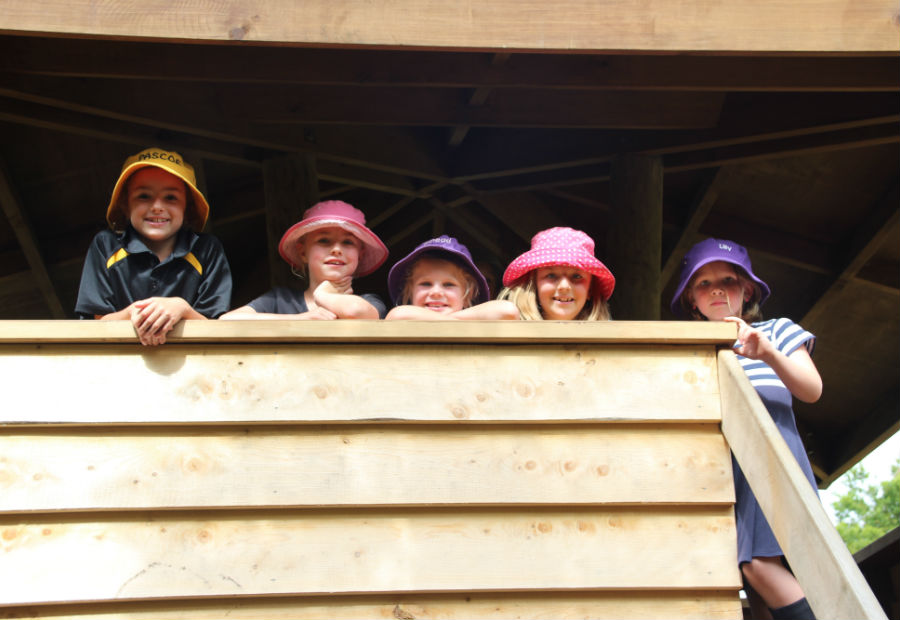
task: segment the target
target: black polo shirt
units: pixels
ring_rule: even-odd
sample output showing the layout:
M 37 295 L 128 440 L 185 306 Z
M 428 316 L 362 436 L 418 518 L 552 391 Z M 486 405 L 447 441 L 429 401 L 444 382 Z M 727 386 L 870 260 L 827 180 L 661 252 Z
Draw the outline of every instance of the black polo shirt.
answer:
M 232 285 L 231 272 L 219 239 L 207 234 L 197 234 L 183 228 L 178 232 L 173 253 L 162 263 L 130 226 L 124 233 L 117 234 L 109 230 L 102 231 L 95 236 L 88 251 L 83 270 L 75 311 L 80 318 L 96 318 L 125 308 L 134 302 L 152 297 L 182 297 L 198 312 L 208 318 L 216 318 L 230 308 Z
M 283 287 L 275 287 L 247 304 L 259 313 L 292 314 L 299 314 L 309 311 L 304 296 L 304 292 Z M 375 307 L 378 312 L 379 318 L 384 318 L 387 312 L 385 304 L 380 297 L 374 294 L 362 294 L 358 295 Z

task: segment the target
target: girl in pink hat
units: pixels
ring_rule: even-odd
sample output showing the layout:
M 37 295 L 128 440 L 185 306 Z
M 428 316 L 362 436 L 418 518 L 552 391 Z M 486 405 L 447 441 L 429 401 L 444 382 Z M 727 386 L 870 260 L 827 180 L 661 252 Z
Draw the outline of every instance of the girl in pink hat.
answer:
M 822 392 L 822 380 L 811 357 L 815 342 L 814 335 L 789 319 L 781 318 L 762 321 L 760 307 L 770 294 L 769 286 L 754 274 L 747 249 L 732 241 L 710 238 L 696 244 L 686 254 L 682 262 L 682 271 L 670 307 L 675 317 L 736 323 L 738 330 L 738 339 L 735 348 L 739 361 L 813 489 L 816 485 L 812 469 L 797 427 L 792 407 L 793 397 L 811 403 L 818 400 Z M 755 609 L 757 594 L 762 599 L 774 618 L 815 618 L 798 580 L 783 564 L 783 553 L 740 467 L 734 461 L 733 466 L 736 497 L 735 509 L 739 567 L 750 588 L 751 607 Z
M 533 237 L 530 250 L 516 258 L 507 268 L 503 276 L 504 288 L 498 296 L 499 300 L 509 300 L 516 305 L 523 320 L 610 320 L 608 301 L 615 287 L 615 279 L 609 269 L 594 256 L 594 241 L 584 232 L 565 227 L 555 227 L 538 233 Z
M 378 296 L 371 294 L 355 295 L 351 284 L 354 277 L 366 275 L 376 270 L 387 258 L 388 250 L 380 239 L 366 226 L 363 213 L 347 203 L 335 200 L 318 203 L 305 212 L 304 219 L 287 230 L 279 243 L 279 253 L 297 275 L 306 279 L 310 285 L 302 292 L 278 286 L 247 304 L 220 317 L 227 320 L 262 319 L 333 320 L 338 319 L 383 319 L 387 308 Z

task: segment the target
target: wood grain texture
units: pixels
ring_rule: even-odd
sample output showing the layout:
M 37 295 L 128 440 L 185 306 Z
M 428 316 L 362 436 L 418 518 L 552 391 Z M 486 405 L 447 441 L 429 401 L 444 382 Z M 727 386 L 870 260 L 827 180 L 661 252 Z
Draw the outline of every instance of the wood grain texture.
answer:
M 552 618 L 563 620 L 647 620 L 660 618 L 681 619 L 738 620 L 742 618 L 741 602 L 735 590 L 655 591 L 642 590 L 638 592 L 559 592 L 491 594 L 472 593 L 447 595 L 435 594 L 376 596 L 280 597 L 163 601 L 0 608 L 0 618 L 80 618 L 84 620 L 182 620 L 217 620 L 225 617 L 235 620 L 298 620 L 312 618 L 329 618 L 333 620 L 356 620 L 363 618 L 394 620 L 468 620 L 474 618 L 501 620 Z
M 821 504 L 732 351 L 720 351 L 718 355 L 722 396 L 722 430 L 803 590 L 818 618 L 860 618 L 885 619 L 884 613 L 842 540 L 830 522 Z
M 543 322 L 519 321 L 472 321 L 438 322 L 394 321 L 390 322 L 345 320 L 328 322 L 283 320 L 279 321 L 181 321 L 166 339 L 171 343 L 250 342 L 286 343 L 291 342 L 319 342 L 338 343 L 367 342 L 458 343 L 462 342 L 523 344 L 530 343 L 714 344 L 725 345 L 734 341 L 737 331 L 733 325 L 721 323 L 677 321 Z M 37 343 L 107 343 L 138 344 L 130 321 L 37 321 L 13 320 L 0 322 L 0 344 Z
M 716 425 L 689 426 L 644 424 L 585 427 L 432 427 L 413 429 L 395 427 L 268 430 L 237 428 L 211 432 L 137 429 L 140 435 L 120 432 L 12 434 L 9 430 L 0 436 L 0 512 L 296 506 L 565 504 L 569 505 L 676 503 L 729 504 L 734 502 L 730 454 Z
M 714 350 L 710 347 L 539 346 L 355 345 L 166 346 L 143 350 L 127 345 L 61 345 L 4 347 L 0 356 L 0 374 L 7 384 L 0 424 L 151 424 L 421 421 L 430 422 L 719 421 L 720 410 Z M 53 376 L 53 390 L 46 389 L 46 377 Z M 60 407 L 60 395 L 72 396 Z
M 562 0 L 550 4 L 539 0 L 472 0 L 452 4 L 435 0 L 408 0 L 374 4 L 360 0 L 315 0 L 298 4 L 276 0 L 223 0 L 187 5 L 171 0 L 145 6 L 111 0 L 44 0 L 27 3 L 4 0 L 0 5 L 6 32 L 67 34 L 133 38 L 192 39 L 199 40 L 405 47 L 487 49 L 701 51 L 742 51 L 897 52 L 897 4 L 889 0 L 856 0 L 851 3 L 828 0 L 761 0 L 751 3 L 732 0 L 711 6 L 700 0 L 647 0 L 636 11 L 634 3 L 621 1 Z
M 406 592 L 590 589 L 602 588 L 739 589 L 732 507 L 689 508 L 675 507 L 667 509 L 541 510 L 441 510 L 389 512 L 272 512 L 114 516 L 98 521 L 95 514 L 85 522 L 51 516 L 23 523 L 16 519 L 0 519 L 1 581 L 0 604 L 12 604 L 162 597 Z

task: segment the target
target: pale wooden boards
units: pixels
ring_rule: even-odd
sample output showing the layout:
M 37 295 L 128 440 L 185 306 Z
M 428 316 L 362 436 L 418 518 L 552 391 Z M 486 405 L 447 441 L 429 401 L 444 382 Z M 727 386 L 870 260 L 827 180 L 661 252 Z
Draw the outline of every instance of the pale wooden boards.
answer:
M 348 427 L 271 429 L 259 428 L 212 429 L 208 431 L 168 429 L 61 434 L 58 430 L 24 434 L 7 431 L 0 433 L 0 514 L 24 511 L 245 508 L 252 507 L 505 505 L 730 504 L 734 501 L 730 456 L 717 425 L 645 425 L 556 426 Z
M 231 0 L 193 5 L 189 10 L 164 2 L 139 7 L 127 2 L 105 2 L 100 5 L 88 0 L 44 0 L 29 2 L 0 1 L 6 29 L 10 31 L 124 38 L 262 42 L 333 46 L 373 46 L 466 49 L 624 51 L 643 50 L 653 52 L 703 51 L 756 52 L 895 52 L 897 48 L 896 5 L 888 0 L 855 0 L 851 3 L 828 0 L 797 2 L 762 0 L 752 3 L 734 1 L 717 3 L 712 7 L 699 0 L 646 0 L 638 5 L 632 2 L 575 0 L 470 0 L 461 4 L 433 0 L 402 0 L 374 4 L 350 0 L 309 0 L 301 4 L 272 0 Z
M 417 421 L 426 422 L 652 421 L 669 420 L 714 422 L 720 419 L 714 350 L 710 347 L 665 347 L 502 345 L 296 345 L 213 346 L 169 345 L 150 350 L 123 345 L 9 345 L 0 352 L 0 374 L 8 384 L 0 423 L 57 424 L 156 424 Z M 60 406 L 60 394 L 70 397 Z
M 884 613 L 849 552 L 830 522 L 819 500 L 809 484 L 762 402 L 747 379 L 733 351 L 719 351 L 720 382 L 722 387 L 723 432 L 763 511 L 818 618 L 858 618 L 885 619 Z
M 465 617 L 740 617 L 729 453 L 718 428 L 720 404 L 714 344 L 632 345 L 617 343 L 367 343 L 290 343 L 173 344 L 154 350 L 123 344 L 57 343 L 0 345 L 0 370 L 9 379 L 0 437 L 0 614 L 79 617 L 346 617 L 442 618 Z

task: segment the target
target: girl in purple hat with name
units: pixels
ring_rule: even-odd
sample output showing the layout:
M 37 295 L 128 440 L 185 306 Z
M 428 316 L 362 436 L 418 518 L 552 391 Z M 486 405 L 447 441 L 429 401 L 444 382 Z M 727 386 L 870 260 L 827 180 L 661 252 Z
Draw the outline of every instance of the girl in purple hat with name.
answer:
M 514 259 L 503 274 L 504 289 L 497 298 L 514 302 L 523 320 L 610 320 L 608 301 L 615 287 L 615 278 L 608 268 L 594 256 L 594 240 L 584 232 L 566 227 L 556 227 L 539 232 L 532 238 L 531 249 Z
M 734 348 L 740 362 L 814 490 L 815 479 L 795 422 L 792 406 L 792 397 L 811 403 L 818 400 L 822 391 L 822 380 L 811 358 L 815 340 L 812 334 L 785 317 L 761 322 L 760 306 L 770 294 L 768 286 L 754 274 L 746 249 L 732 241 L 708 239 L 693 246 L 683 259 L 681 276 L 670 306 L 675 316 L 697 320 L 726 321 L 738 325 L 738 340 Z M 815 618 L 799 584 L 783 562 L 783 554 L 740 468 L 733 461 L 736 492 L 735 510 L 738 539 L 738 561 L 746 582 L 763 600 L 774 618 Z
M 467 248 L 452 237 L 444 235 L 424 242 L 391 268 L 388 278 L 389 293 L 396 306 L 387 315 L 386 320 L 494 320 L 517 319 L 518 313 L 514 305 L 506 301 L 490 301 L 490 292 L 484 275 L 477 269 Z
M 363 213 L 348 203 L 334 200 L 317 203 L 304 213 L 304 219 L 289 228 L 282 237 L 278 249 L 282 258 L 291 265 L 292 271 L 309 282 L 304 292 L 282 287 L 276 287 L 242 307 L 225 314 L 220 318 L 228 320 L 271 319 L 323 320 L 346 319 L 376 319 L 385 317 L 386 308 L 381 299 L 373 294 L 356 295 L 351 285 L 354 278 L 372 273 L 387 259 L 388 251 L 384 244 L 366 225 Z

